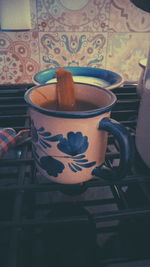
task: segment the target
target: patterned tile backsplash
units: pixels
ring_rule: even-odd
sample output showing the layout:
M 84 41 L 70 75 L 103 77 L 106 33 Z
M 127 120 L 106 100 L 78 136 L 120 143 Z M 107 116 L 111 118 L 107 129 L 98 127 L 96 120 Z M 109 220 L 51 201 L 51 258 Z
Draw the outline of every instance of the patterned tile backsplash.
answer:
M 129 0 L 61 0 L 31 0 L 32 30 L 15 32 L 5 31 L 0 31 L 0 83 L 30 83 L 35 73 L 46 68 L 51 68 L 59 66 L 87 66 L 108 69 L 116 72 L 123 76 L 124 80 L 137 81 L 139 77 L 141 69 L 138 64 L 141 58 L 147 57 L 150 40 L 150 14 L 141 10 L 133 5 Z
M 74 32 L 102 32 L 108 30 L 109 14 L 110 6 L 110 0 L 75 0 L 77 1 L 69 0 L 54 0 L 44 1 L 38 0 L 37 13 L 39 29 L 41 31 L 52 32 L 50 31 L 57 32 L 69 32 L 67 31 Z
M 101 33 L 97 32 L 93 33 L 81 32 L 73 32 L 75 33 L 70 32 L 48 33 L 39 32 L 40 46 L 40 56 L 41 68 L 43 69 L 62 66 L 84 66 L 105 68 L 106 64 L 105 65 L 106 57 L 106 47 L 107 33 Z

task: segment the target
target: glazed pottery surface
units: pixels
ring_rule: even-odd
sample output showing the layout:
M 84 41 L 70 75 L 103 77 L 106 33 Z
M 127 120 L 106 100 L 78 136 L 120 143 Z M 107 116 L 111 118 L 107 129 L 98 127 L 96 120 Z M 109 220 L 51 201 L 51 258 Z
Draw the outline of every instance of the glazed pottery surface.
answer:
M 139 66 L 141 67 L 141 71 L 137 86 L 137 93 L 140 97 L 142 94 L 143 90 L 143 86 L 144 78 L 145 70 L 147 63 L 147 59 L 145 58 L 141 59 L 139 62 Z
M 150 148 L 150 48 L 149 51 L 147 59 L 141 61 L 141 65 L 143 69 L 143 75 L 141 84 L 139 84 L 140 93 L 141 99 L 138 114 L 137 126 L 136 131 L 136 138 L 135 140 L 137 149 L 141 157 L 148 167 L 150 168 L 150 152 L 149 154 Z
M 75 83 L 75 94 L 77 100 L 89 101 L 97 106 L 96 109 L 84 111 L 63 111 L 49 110 L 42 107 L 45 102 L 56 100 L 56 83 L 40 86 L 36 86 L 28 90 L 25 95 L 25 101 L 29 104 L 30 108 L 31 123 L 32 143 L 33 153 L 38 170 L 46 177 L 52 181 L 60 183 L 69 184 L 81 183 L 90 179 L 95 175 L 100 174 L 96 171 L 99 171 L 105 160 L 105 156 L 107 145 L 108 131 L 117 136 L 120 136 L 118 140 L 122 143 L 121 148 L 122 152 L 122 164 L 126 166 L 120 175 L 124 175 L 124 171 L 127 167 L 129 159 L 129 153 L 127 135 L 125 128 L 118 123 L 109 121 L 110 113 L 116 101 L 115 95 L 110 91 L 96 86 L 85 84 Z
M 118 74 L 114 72 L 107 70 L 98 68 L 84 67 L 63 67 L 72 73 L 74 82 L 77 82 L 100 86 L 101 87 L 109 89 L 113 89 L 120 86 L 123 82 L 123 77 Z M 38 73 L 34 76 L 34 82 L 37 84 L 43 84 L 56 82 L 55 72 L 60 68 L 50 68 L 52 69 L 47 69 L 42 71 Z

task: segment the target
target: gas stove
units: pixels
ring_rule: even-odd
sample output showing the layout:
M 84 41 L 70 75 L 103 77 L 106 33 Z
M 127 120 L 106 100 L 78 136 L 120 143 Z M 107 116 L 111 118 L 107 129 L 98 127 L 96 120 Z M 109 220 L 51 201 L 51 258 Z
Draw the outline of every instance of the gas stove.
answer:
M 36 169 L 32 154 L 30 135 L 24 142 L 11 150 L 0 159 L 0 249 L 1 257 L 0 259 L 2 267 L 35 267 L 83 266 L 89 267 L 112 266 L 149 266 L 150 262 L 149 258 L 150 234 L 150 171 L 143 163 L 134 146 L 134 161 L 126 177 L 122 180 L 108 181 L 96 177 L 85 183 L 74 185 L 63 185 L 50 182 L 40 175 Z M 24 100 L 24 93 L 34 84 L 21 84 L 17 85 L 0 85 L 0 127 L 13 127 L 17 132 L 23 129 L 30 128 L 30 120 L 28 112 L 28 108 Z M 140 101 L 136 93 L 136 83 L 126 83 L 121 87 L 113 90 L 117 97 L 117 103 L 113 109 L 111 117 L 122 123 L 129 131 L 132 137 L 134 143 L 139 103 Z M 117 166 L 119 161 L 120 155 L 117 144 L 112 135 L 109 135 L 109 139 L 106 156 L 106 162 L 108 166 Z

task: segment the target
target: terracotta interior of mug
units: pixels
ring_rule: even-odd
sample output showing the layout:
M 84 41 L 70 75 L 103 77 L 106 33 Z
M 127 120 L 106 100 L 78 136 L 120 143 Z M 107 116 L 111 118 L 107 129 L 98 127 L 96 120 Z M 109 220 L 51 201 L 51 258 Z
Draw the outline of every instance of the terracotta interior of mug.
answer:
M 99 108 L 102 108 L 111 105 L 114 99 L 112 93 L 111 93 L 105 89 L 96 86 L 85 84 L 75 83 L 75 94 L 76 100 L 91 102 L 89 103 L 94 104 Z M 49 102 L 57 100 L 56 87 L 56 83 L 52 84 L 49 84 L 41 86 L 35 87 L 33 89 L 30 93 L 29 96 L 31 102 L 35 105 L 41 107 Z

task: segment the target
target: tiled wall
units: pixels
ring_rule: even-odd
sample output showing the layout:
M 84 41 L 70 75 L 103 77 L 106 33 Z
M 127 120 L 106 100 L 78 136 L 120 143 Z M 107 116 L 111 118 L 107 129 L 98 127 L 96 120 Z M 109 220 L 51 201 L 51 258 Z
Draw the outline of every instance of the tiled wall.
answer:
M 0 32 L 0 83 L 27 83 L 32 82 L 32 78 L 36 72 L 47 68 L 51 68 L 59 66 L 88 66 L 108 69 L 116 72 L 122 75 L 125 80 L 138 80 L 141 70 L 138 64 L 139 60 L 147 56 L 149 45 L 150 47 L 150 14 L 141 10 L 133 5 L 129 0 L 31 0 L 32 20 L 32 30 L 21 32 Z

